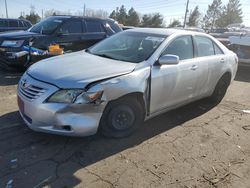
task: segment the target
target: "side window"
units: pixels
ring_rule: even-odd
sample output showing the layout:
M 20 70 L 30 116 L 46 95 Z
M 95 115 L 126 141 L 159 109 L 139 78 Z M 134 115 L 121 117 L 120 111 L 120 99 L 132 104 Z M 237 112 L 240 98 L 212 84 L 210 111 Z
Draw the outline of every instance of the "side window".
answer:
M 194 55 L 193 50 L 193 46 L 192 37 L 190 36 L 181 36 L 183 37 L 179 37 L 172 42 L 170 44 L 164 51 L 162 55 L 171 54 L 171 55 L 175 55 L 179 56 L 180 60 L 190 59 L 193 58 Z
M 217 44 L 213 43 L 214 47 L 215 55 L 217 55 L 224 54 L 222 50 L 219 48 Z
M 102 22 L 94 21 L 86 20 L 87 32 L 105 32 L 101 23 Z
M 3 20 L 0 20 L 0 27 L 8 27 L 7 21 Z
M 71 20 L 73 21 L 69 21 L 63 24 L 60 29 L 60 32 L 64 34 L 75 33 L 82 33 L 82 22 L 77 20 Z
M 19 23 L 19 27 L 24 27 L 23 23 L 20 19 L 18 22 Z
M 18 27 L 18 21 L 14 20 L 9 20 L 9 27 Z
M 24 21 L 22 21 L 24 27 L 28 27 L 27 23 Z
M 206 37 L 200 36 L 195 36 L 194 39 L 196 44 L 197 50 L 197 57 L 211 56 L 215 54 L 214 50 L 214 46 L 212 40 Z

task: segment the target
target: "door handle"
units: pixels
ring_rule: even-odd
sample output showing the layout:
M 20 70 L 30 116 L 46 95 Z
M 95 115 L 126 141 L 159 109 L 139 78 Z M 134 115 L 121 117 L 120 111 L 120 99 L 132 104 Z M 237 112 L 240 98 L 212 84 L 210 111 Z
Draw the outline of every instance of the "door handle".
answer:
M 225 60 L 222 58 L 220 61 L 220 63 L 225 63 Z
M 191 70 L 195 70 L 199 67 L 197 65 L 192 65 Z

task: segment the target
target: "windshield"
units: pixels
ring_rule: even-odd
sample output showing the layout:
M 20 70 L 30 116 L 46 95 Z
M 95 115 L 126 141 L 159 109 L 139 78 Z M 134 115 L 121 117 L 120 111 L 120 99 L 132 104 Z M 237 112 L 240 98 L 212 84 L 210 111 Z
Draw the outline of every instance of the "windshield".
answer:
M 57 28 L 63 21 L 63 19 L 61 18 L 54 17 L 50 17 L 36 24 L 32 27 L 31 27 L 29 31 L 31 32 L 45 34 L 50 34 L 57 29 Z
M 96 55 L 108 58 L 113 59 L 130 62 L 134 63 L 138 63 L 148 59 L 154 52 L 159 46 L 167 36 L 163 35 L 153 34 L 149 33 L 135 32 L 128 31 L 126 32 L 122 32 L 115 35 L 107 39 L 106 39 L 87 50 L 87 52 Z

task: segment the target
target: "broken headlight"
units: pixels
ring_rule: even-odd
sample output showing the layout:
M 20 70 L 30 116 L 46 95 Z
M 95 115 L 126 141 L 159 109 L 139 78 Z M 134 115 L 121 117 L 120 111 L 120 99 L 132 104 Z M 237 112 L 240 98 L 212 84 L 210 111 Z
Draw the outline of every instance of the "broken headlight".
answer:
M 54 93 L 47 101 L 47 102 L 56 103 L 70 103 L 83 104 L 92 103 L 96 101 L 102 97 L 103 91 L 90 92 L 86 92 L 82 90 L 78 89 L 72 89 L 68 90 L 60 90 Z

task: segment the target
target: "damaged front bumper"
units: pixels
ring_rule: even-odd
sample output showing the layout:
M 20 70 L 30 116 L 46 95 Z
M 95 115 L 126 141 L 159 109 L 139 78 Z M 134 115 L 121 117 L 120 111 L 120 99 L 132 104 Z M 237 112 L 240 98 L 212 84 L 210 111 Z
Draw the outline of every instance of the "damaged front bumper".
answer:
M 28 54 L 30 54 L 26 51 L 22 51 L 21 49 L 17 48 L 4 48 L 0 47 L 0 63 L 3 63 L 10 66 L 17 66 L 24 67 L 27 63 L 29 61 Z
M 44 101 L 52 94 L 59 89 L 55 86 L 35 80 L 27 75 L 24 75 L 24 79 L 29 80 L 29 87 L 32 86 L 31 90 L 37 86 L 43 89 L 40 93 L 35 99 L 31 99 L 31 94 L 27 94 L 21 87 L 23 87 L 21 82 L 19 83 L 18 88 L 18 102 L 19 110 L 20 114 L 28 127 L 35 131 L 70 136 L 87 136 L 95 134 L 97 132 L 100 120 L 105 107 L 105 103 L 97 104 L 75 104 L 53 103 L 45 103 Z

